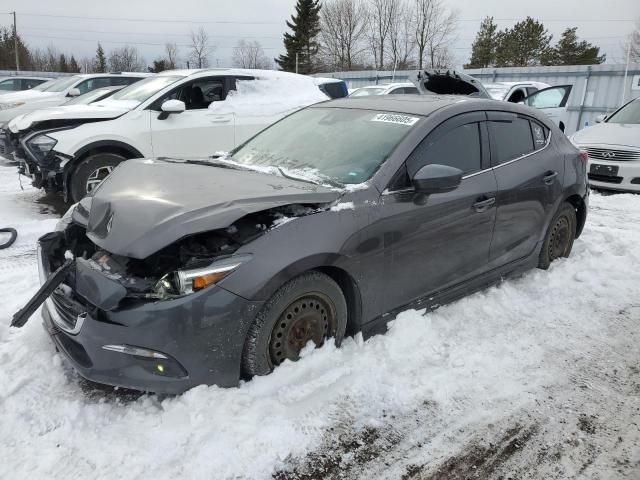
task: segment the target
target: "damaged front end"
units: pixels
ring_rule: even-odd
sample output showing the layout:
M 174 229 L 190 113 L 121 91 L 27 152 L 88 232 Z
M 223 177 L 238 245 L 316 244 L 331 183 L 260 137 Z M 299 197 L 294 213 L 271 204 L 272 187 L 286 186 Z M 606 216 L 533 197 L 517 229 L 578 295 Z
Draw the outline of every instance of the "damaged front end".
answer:
M 239 219 L 226 228 L 187 236 L 143 259 L 121 256 L 104 250 L 90 240 L 83 222 L 83 204 L 71 209 L 60 222 L 56 231 L 45 235 L 39 239 L 40 274 L 42 287 L 25 308 L 14 316 L 13 326 L 22 326 L 41 304 L 45 302 L 57 326 L 69 333 L 76 333 L 78 317 L 88 313 L 95 319 L 103 318 L 103 314 L 121 308 L 133 307 L 142 302 L 170 300 L 189 295 L 217 283 L 252 258 L 250 254 L 234 255 L 238 249 L 259 237 L 293 219 L 327 209 L 324 205 L 287 205 L 249 214 Z

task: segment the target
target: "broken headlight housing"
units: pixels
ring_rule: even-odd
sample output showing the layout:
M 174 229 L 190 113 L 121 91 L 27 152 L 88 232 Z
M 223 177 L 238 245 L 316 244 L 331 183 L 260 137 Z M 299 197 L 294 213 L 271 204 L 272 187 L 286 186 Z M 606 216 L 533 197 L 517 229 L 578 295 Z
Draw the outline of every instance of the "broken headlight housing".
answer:
M 27 145 L 30 151 L 33 155 L 37 161 L 44 161 L 48 155 L 57 143 L 57 140 L 44 134 L 40 134 L 27 141 Z
M 217 261 L 206 267 L 190 269 L 183 269 L 163 276 L 156 284 L 154 288 L 155 293 L 161 296 L 174 295 L 188 295 L 203 289 L 220 281 L 250 259 L 251 255 L 239 255 L 227 258 L 223 260 Z

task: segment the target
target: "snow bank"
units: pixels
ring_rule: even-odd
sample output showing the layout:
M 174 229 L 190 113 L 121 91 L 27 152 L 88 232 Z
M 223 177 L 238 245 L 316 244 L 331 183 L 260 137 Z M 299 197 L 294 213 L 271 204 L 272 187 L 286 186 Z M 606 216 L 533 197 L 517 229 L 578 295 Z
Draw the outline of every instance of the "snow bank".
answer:
M 257 80 L 237 81 L 237 91 L 229 93 L 225 101 L 211 103 L 208 108 L 217 113 L 233 113 L 246 116 L 266 116 L 283 114 L 294 111 L 312 104 L 328 100 L 327 96 L 321 92 L 311 77 L 284 72 L 266 72 L 258 74 Z
M 570 447 L 561 435 L 572 428 L 565 419 L 574 414 L 562 401 L 556 410 L 546 410 L 549 397 L 590 395 L 580 365 L 588 364 L 614 379 L 627 364 L 636 366 L 640 339 L 638 299 L 640 295 L 640 196 L 591 197 L 592 208 L 583 236 L 577 241 L 571 258 L 555 263 L 548 272 L 536 270 L 426 315 L 421 311 L 405 311 L 392 324 L 388 333 L 363 342 L 361 337 L 346 340 L 340 350 L 330 343 L 294 363 L 286 362 L 272 374 L 231 389 L 200 386 L 179 397 L 161 399 L 155 396 L 130 397 L 92 389 L 73 372 L 56 352 L 35 316 L 23 329 L 8 328 L 11 316 L 38 288 L 35 249 L 35 238 L 53 228 L 54 219 L 40 214 L 34 201 L 40 193 L 18 189 L 14 168 L 0 167 L 0 218 L 21 232 L 16 246 L 0 252 L 0 478 L 24 479 L 113 478 L 196 479 L 225 478 L 268 479 L 275 471 L 328 444 L 328 454 L 339 447 L 342 436 L 367 428 L 388 429 L 402 441 L 398 452 L 379 459 L 398 472 L 347 471 L 342 478 L 401 478 L 407 462 L 434 462 L 455 453 L 460 438 L 470 434 L 479 423 L 495 425 L 526 407 L 528 414 L 516 417 L 518 422 L 528 422 L 534 414 L 546 418 L 560 435 L 559 446 Z M 608 464 L 594 475 L 612 479 L 623 465 L 618 456 L 634 448 L 629 442 L 632 422 L 622 417 L 610 439 L 625 438 L 612 449 L 594 447 Z M 585 465 L 583 456 L 562 455 L 566 475 L 539 478 L 574 478 Z M 552 437 L 538 441 L 553 453 L 556 443 Z M 593 391 L 603 391 L 605 380 L 598 379 Z M 601 408 L 585 400 L 582 409 Z M 638 401 L 630 396 L 626 402 L 635 409 Z M 612 403 L 601 410 L 623 408 Z M 345 470 L 349 465 L 349 453 L 344 454 Z

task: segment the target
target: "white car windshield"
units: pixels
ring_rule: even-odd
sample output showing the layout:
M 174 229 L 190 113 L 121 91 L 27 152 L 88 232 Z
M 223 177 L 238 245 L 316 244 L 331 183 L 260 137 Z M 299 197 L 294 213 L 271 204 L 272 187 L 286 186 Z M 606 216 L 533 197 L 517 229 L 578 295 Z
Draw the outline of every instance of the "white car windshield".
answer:
M 606 121 L 607 123 L 626 124 L 640 124 L 640 97 L 624 106 L 614 114 Z
M 503 100 L 510 89 L 510 87 L 501 85 L 485 85 L 486 90 L 487 90 L 493 99 Z
M 68 77 L 64 77 L 60 79 L 56 82 L 47 87 L 44 91 L 51 92 L 61 92 L 72 86 L 76 82 L 82 78 L 76 75 Z
M 36 86 L 31 89 L 33 91 L 45 91 L 49 88 L 52 87 L 60 81 L 62 79 L 52 79 L 44 82 Z
M 379 88 L 361 88 L 359 89 L 354 91 L 350 96 L 355 97 L 364 96 L 379 95 L 383 94 L 386 89 L 386 87 L 381 87 Z
M 161 90 L 170 85 L 184 78 L 183 76 L 160 76 L 150 77 L 135 83 L 123 89 L 112 96 L 111 96 L 109 100 L 124 100 L 132 102 L 142 103 Z

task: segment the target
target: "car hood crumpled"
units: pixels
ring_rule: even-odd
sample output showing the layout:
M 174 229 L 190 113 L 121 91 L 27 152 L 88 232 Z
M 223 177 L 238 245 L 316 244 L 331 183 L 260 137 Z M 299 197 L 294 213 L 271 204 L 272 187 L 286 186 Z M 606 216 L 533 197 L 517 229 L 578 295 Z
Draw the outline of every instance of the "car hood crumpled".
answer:
M 99 247 L 111 253 L 137 259 L 143 259 L 182 238 L 189 235 L 227 227 L 247 214 L 290 204 L 320 204 L 335 201 L 342 193 L 325 187 L 258 172 L 159 160 L 136 159 L 127 161 L 119 165 L 94 193 L 80 202 L 73 217 L 87 224 L 87 236 Z
M 99 120 L 107 120 L 116 118 L 128 112 L 127 108 L 102 107 L 90 105 L 73 105 L 65 106 L 61 106 L 44 108 L 16 117 L 8 123 L 8 127 L 14 133 L 28 129 L 34 124 L 45 121 L 68 120 L 78 120 L 82 121 Z

